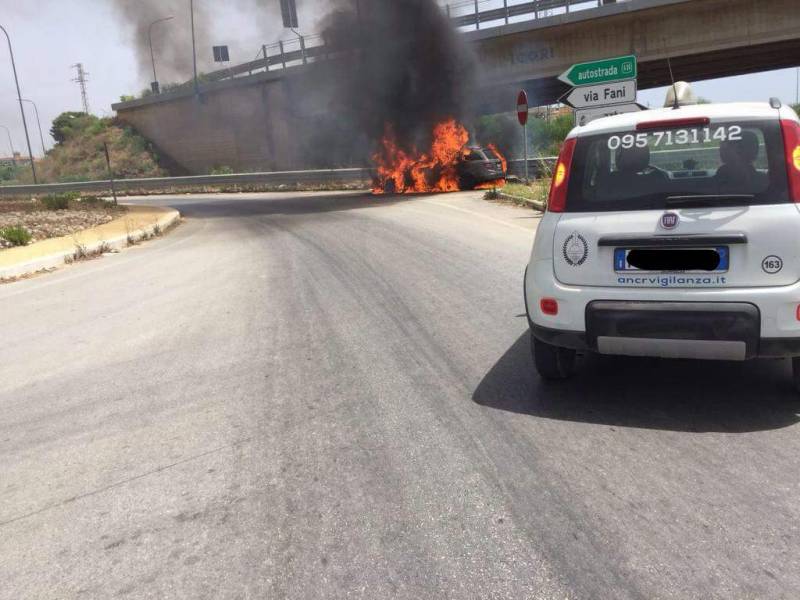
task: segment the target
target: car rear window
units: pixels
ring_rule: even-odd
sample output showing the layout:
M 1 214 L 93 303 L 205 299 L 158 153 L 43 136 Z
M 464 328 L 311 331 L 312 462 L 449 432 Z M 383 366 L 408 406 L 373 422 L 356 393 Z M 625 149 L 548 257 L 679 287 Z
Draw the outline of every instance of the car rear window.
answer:
M 789 199 L 782 136 L 778 119 L 772 120 L 734 122 L 633 131 L 615 132 L 578 138 L 570 170 L 566 211 L 581 212 L 658 209 L 675 206 L 742 205 L 787 203 Z

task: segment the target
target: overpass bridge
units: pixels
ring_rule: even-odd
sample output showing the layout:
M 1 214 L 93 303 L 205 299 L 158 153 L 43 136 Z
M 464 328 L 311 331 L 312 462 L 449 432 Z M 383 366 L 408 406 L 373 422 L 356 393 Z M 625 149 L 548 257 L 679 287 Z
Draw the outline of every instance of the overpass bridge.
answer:
M 795 0 L 589 0 L 540 0 L 511 4 L 509 0 L 464 0 L 450 8 L 451 19 L 462 31 L 478 60 L 480 89 L 474 103 L 479 114 L 511 111 L 517 90 L 524 87 L 537 105 L 553 103 L 568 89 L 556 77 L 574 63 L 609 56 L 635 53 L 639 59 L 639 88 L 643 89 L 669 84 L 667 57 L 677 78 L 693 81 L 800 65 L 800 11 Z M 189 173 L 205 172 L 214 165 L 226 165 L 238 169 L 288 169 L 318 166 L 304 162 L 310 154 L 303 140 L 314 142 L 314 123 L 336 111 L 324 90 L 334 84 L 324 63 L 342 58 L 320 43 L 321 38 L 308 37 L 291 46 L 287 43 L 263 47 L 260 59 L 208 75 L 198 100 L 191 85 L 172 92 L 113 105 L 122 120 L 131 124 Z M 467 3 L 479 8 L 463 15 Z

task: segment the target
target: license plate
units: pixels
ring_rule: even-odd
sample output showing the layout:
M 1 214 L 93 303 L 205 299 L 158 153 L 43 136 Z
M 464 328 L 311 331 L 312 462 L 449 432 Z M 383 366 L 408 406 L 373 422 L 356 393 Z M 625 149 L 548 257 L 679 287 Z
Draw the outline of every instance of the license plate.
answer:
M 719 265 L 712 271 L 698 270 L 667 271 L 669 272 L 702 273 L 715 272 L 713 273 L 726 272 L 729 270 L 730 262 L 729 248 L 724 246 L 709 248 L 701 248 L 681 249 L 684 250 L 715 250 L 719 256 Z M 614 271 L 619 272 L 642 271 L 628 262 L 628 257 L 633 248 L 616 248 L 614 252 Z M 670 252 L 670 249 L 663 249 L 664 252 Z

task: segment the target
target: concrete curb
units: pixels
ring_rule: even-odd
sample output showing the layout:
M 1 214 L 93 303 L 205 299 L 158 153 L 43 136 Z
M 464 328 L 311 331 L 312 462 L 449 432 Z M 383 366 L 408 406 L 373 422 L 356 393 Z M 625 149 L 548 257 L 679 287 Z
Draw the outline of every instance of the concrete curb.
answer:
M 509 194 L 503 192 L 498 190 L 496 193 L 498 197 L 503 199 L 521 202 L 543 213 L 545 209 L 545 204 L 541 202 L 522 197 Z
M 181 215 L 176 209 L 159 207 L 127 205 L 128 212 L 121 217 L 103 225 L 67 236 L 43 240 L 27 246 L 8 249 L 0 252 L 0 281 L 8 280 L 59 267 L 70 262 L 79 248 L 83 253 L 91 255 L 110 250 L 120 250 L 137 241 L 153 236 L 157 230 L 163 232 L 177 223 Z

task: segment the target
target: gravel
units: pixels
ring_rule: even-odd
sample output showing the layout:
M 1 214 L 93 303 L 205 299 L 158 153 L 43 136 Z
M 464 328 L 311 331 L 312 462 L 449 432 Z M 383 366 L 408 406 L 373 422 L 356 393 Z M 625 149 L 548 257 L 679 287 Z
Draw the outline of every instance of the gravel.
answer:
M 44 209 L 37 201 L 15 201 L 11 202 L 0 202 L 0 229 L 12 226 L 23 226 L 32 234 L 33 239 L 31 243 L 49 238 L 65 236 L 109 222 L 119 216 L 126 210 L 122 207 L 115 207 L 103 204 L 84 204 L 79 202 L 73 203 L 69 209 L 52 211 Z M 0 236 L 0 250 L 12 247 L 11 243 Z

